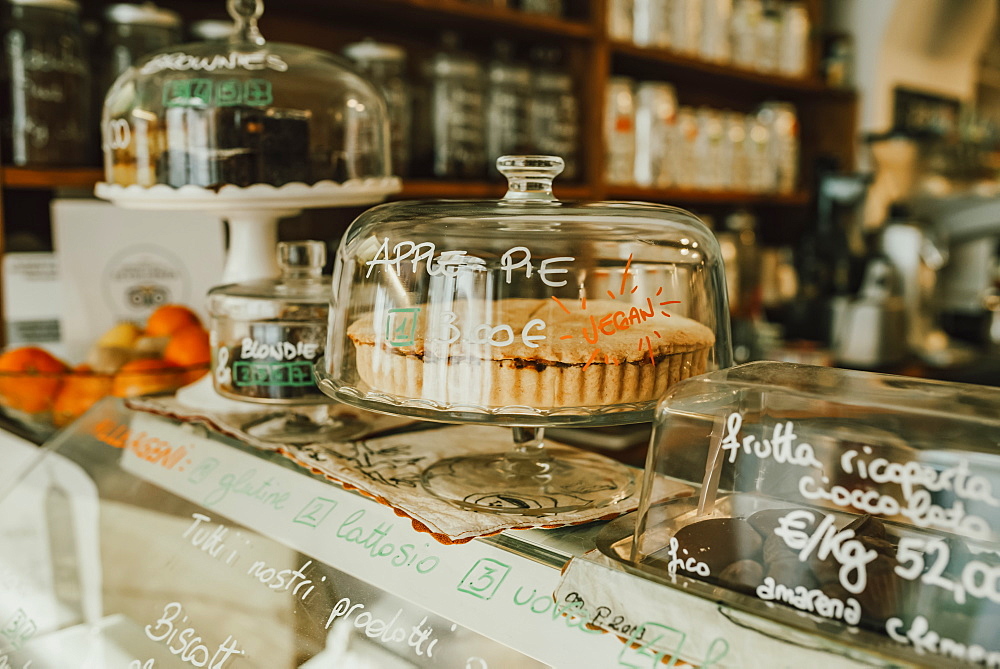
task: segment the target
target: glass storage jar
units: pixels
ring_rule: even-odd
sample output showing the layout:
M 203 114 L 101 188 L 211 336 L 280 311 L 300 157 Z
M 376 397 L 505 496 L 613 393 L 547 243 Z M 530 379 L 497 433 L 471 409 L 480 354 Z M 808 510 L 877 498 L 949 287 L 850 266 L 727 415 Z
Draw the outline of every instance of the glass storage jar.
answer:
M 529 125 L 532 102 L 531 95 L 531 72 L 527 65 L 515 60 L 512 43 L 501 39 L 494 46 L 494 57 L 488 64 L 485 114 L 486 122 L 486 153 L 487 161 L 498 158 L 503 155 L 528 151 L 530 140 Z M 491 169 L 491 176 L 502 176 Z
M 429 114 L 428 127 L 431 146 L 427 147 L 431 154 L 431 170 L 434 176 L 452 178 L 475 178 L 485 174 L 486 161 L 483 69 L 475 58 L 458 50 L 458 37 L 451 33 L 444 36 L 442 49 L 428 62 L 429 96 L 427 110 Z
M 3 37 L 4 52 L 0 68 L 0 123 L 0 152 L 6 161 L 16 165 L 79 165 L 87 162 L 90 135 L 90 92 L 91 72 L 84 35 L 79 18 L 79 4 L 74 0 L 9 0 L 0 6 L 0 31 Z
M 122 3 L 108 6 L 104 12 L 104 33 L 102 61 L 97 68 L 100 79 L 101 99 L 116 79 L 138 60 L 147 54 L 177 43 L 181 37 L 181 17 L 175 12 L 147 3 L 141 5 Z
M 345 47 L 344 52 L 369 79 L 373 83 L 379 87 L 387 102 L 390 122 L 390 135 L 393 173 L 403 177 L 407 172 L 410 159 L 410 140 L 411 112 L 410 89 L 406 73 L 406 52 L 402 47 L 368 39 Z
M 562 156 L 565 166 L 563 176 L 570 181 L 579 178 L 578 152 L 579 108 L 572 77 L 561 65 L 561 52 L 556 48 L 543 48 L 534 52 L 532 98 L 529 106 L 530 122 L 530 145 L 540 154 Z
M 281 274 L 280 278 L 217 286 L 208 292 L 208 304 L 211 320 L 212 371 L 214 387 L 219 394 L 232 399 L 269 403 L 325 403 L 328 399 L 317 389 L 313 375 L 313 364 L 323 355 L 326 339 L 330 277 L 321 275 L 327 259 L 325 245 L 322 241 L 279 242 L 277 252 Z

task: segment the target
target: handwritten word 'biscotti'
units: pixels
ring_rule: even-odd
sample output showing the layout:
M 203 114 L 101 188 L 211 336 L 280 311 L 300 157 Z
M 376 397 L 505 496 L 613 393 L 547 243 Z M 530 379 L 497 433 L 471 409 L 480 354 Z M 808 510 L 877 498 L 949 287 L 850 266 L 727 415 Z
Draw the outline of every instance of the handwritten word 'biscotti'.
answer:
M 211 669 L 222 669 L 227 661 L 234 655 L 243 655 L 244 651 L 238 649 L 237 641 L 231 634 L 225 641 L 217 645 L 214 653 L 192 626 L 182 627 L 188 620 L 188 616 L 183 615 L 183 606 L 178 602 L 171 602 L 165 606 L 161 617 L 152 625 L 145 626 L 145 635 L 153 641 L 163 643 L 171 653 L 178 656 L 184 662 L 196 667 L 207 667 Z
M 366 279 L 370 276 L 375 267 L 393 267 L 397 274 L 404 272 L 404 267 L 409 267 L 409 272 L 415 274 L 425 271 L 429 276 L 455 277 L 462 273 L 487 271 L 486 263 L 482 258 L 471 256 L 465 250 L 449 250 L 438 253 L 435 243 L 429 242 L 415 243 L 411 241 L 402 241 L 390 247 L 389 238 L 384 238 L 374 258 L 365 263 L 368 268 Z M 558 277 L 569 272 L 569 268 L 556 265 L 575 262 L 575 257 L 556 257 L 543 259 L 536 264 L 528 247 L 518 246 L 508 250 L 500 256 L 499 269 L 506 283 L 511 283 L 515 274 L 523 274 L 524 278 L 529 279 L 536 274 L 541 282 L 550 287 L 566 286 L 567 281 Z

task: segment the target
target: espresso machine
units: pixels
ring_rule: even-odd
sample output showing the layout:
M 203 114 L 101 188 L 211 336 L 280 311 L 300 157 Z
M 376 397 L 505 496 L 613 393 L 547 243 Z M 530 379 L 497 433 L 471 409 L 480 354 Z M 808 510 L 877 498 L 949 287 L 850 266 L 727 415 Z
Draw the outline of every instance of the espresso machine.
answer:
M 961 194 L 933 197 L 915 197 L 912 202 L 913 211 L 928 224 L 930 229 L 947 251 L 937 275 L 936 306 L 940 321 L 954 336 L 981 348 L 994 351 L 1000 343 L 1000 306 L 997 301 L 1000 283 L 1000 185 Z

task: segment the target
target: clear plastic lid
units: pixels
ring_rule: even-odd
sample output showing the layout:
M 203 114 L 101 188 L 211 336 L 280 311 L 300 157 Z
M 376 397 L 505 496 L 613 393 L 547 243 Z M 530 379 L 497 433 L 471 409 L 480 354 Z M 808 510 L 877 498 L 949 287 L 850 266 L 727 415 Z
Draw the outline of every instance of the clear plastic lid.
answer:
M 711 373 L 674 386 L 658 407 L 634 538 L 623 556 L 652 577 L 736 608 L 834 637 L 851 628 L 853 642 L 880 647 L 932 666 L 953 666 L 960 660 L 1000 659 L 1000 406 L 1000 389 L 785 363 L 759 362 Z
M 256 25 L 264 7 L 261 0 L 229 0 L 229 11 L 237 23 L 230 39 L 175 46 L 150 54 L 119 77 L 106 96 L 102 124 L 106 182 L 115 186 L 193 185 L 215 190 L 227 184 L 242 187 L 260 184 L 275 186 L 296 182 L 312 185 L 327 180 L 340 183 L 352 180 L 387 177 L 390 173 L 387 109 L 381 95 L 345 61 L 323 51 L 286 44 L 265 42 Z
M 673 207 L 639 203 L 562 203 L 552 195 L 552 180 L 562 169 L 562 159 L 548 156 L 508 156 L 498 159 L 498 169 L 509 179 L 509 191 L 501 201 L 403 202 L 380 206 L 363 213 L 348 230 L 339 247 L 334 274 L 327 355 L 320 369 L 322 390 L 342 401 L 370 409 L 447 421 L 484 421 L 514 425 L 624 423 L 649 419 L 656 401 L 674 382 L 732 363 L 725 281 L 718 244 L 710 231 L 692 214 Z

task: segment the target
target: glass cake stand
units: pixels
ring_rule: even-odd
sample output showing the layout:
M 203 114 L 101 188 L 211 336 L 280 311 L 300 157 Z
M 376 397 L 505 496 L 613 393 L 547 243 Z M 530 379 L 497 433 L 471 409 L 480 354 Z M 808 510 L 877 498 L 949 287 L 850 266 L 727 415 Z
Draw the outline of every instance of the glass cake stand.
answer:
M 461 508 L 494 513 L 545 515 L 614 505 L 635 492 L 634 471 L 612 459 L 573 449 L 546 446 L 542 433 L 546 426 L 596 427 L 651 420 L 657 400 L 673 382 L 731 364 L 728 311 L 721 255 L 713 234 L 695 216 L 676 208 L 638 203 L 563 203 L 552 195 L 552 181 L 562 170 L 562 159 L 550 156 L 507 156 L 498 160 L 498 169 L 508 177 L 509 191 L 500 202 L 402 202 L 377 207 L 361 215 L 344 235 L 336 258 L 326 354 L 316 367 L 319 389 L 342 402 L 374 411 L 442 422 L 511 426 L 514 447 L 483 455 L 474 452 L 441 460 L 424 469 L 421 483 L 428 492 Z

